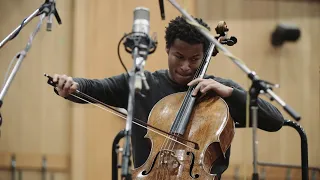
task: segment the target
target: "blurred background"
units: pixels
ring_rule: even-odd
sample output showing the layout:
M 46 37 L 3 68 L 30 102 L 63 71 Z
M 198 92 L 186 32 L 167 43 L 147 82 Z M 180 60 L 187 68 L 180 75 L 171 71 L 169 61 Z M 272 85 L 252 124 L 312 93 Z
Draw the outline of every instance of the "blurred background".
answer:
M 120 130 L 125 128 L 125 121 L 92 105 L 84 105 L 72 103 L 56 95 L 43 74 L 65 74 L 73 77 L 102 78 L 119 74 L 124 72 L 117 55 L 117 45 L 123 35 L 132 31 L 134 7 L 143 6 L 150 9 L 150 34 L 157 33 L 158 45 L 156 52 L 147 58 L 145 70 L 152 71 L 167 68 L 167 56 L 165 50 L 164 31 L 169 21 L 180 14 L 168 1 L 164 1 L 166 19 L 161 21 L 158 0 L 56 0 L 56 6 L 63 23 L 59 26 L 54 18 L 52 32 L 46 32 L 46 22 L 45 20 L 5 97 L 1 113 L 3 117 L 0 142 L 0 180 L 22 179 L 27 180 L 53 179 L 58 180 L 102 180 L 111 179 L 111 149 L 113 139 Z M 273 91 L 302 116 L 302 120 L 298 122 L 304 129 L 308 138 L 309 167 L 314 167 L 319 169 L 309 170 L 309 178 L 319 179 L 320 157 L 319 77 L 320 52 L 318 44 L 320 40 L 320 1 L 302 0 L 179 0 L 178 3 L 194 16 L 203 18 L 211 27 L 211 34 L 216 35 L 214 29 L 221 20 L 226 21 L 229 28 L 229 34 L 238 38 L 238 44 L 228 48 L 233 54 L 240 58 L 263 79 L 281 85 Z M 296 130 L 290 127 L 284 127 L 277 132 L 266 132 L 258 129 L 258 161 L 263 162 L 301 166 L 300 137 Z M 230 164 L 222 179 L 251 179 L 252 169 L 252 128 L 238 128 L 232 144 Z M 1 41 L 19 25 L 22 21 L 43 4 L 44 0 L 0 0 L 0 37 Z M 35 28 L 40 18 L 36 16 L 20 33 L 17 37 L 0 49 L 0 80 L 1 86 L 12 58 L 26 46 L 30 34 Z M 221 53 L 214 57 L 207 72 L 216 76 L 233 79 L 248 90 L 251 83 L 243 72 Z M 295 42 L 286 42 L 278 47 L 271 44 L 271 37 L 277 26 L 283 23 L 294 24 L 302 33 Z M 289 168 L 265 167 L 259 166 L 260 178 L 271 179 L 301 179 L 301 169 Z M 121 55 L 127 67 L 132 67 L 132 58 L 121 45 Z M 294 121 L 277 103 L 271 102 L 280 109 L 286 119 Z

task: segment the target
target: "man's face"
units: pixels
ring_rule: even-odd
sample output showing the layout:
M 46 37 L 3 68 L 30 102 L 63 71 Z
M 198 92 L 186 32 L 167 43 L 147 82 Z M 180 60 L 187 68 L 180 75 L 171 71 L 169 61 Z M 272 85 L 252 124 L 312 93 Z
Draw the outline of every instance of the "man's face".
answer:
M 176 39 L 170 48 L 166 50 L 168 54 L 168 63 L 170 78 L 177 83 L 181 85 L 185 85 L 190 82 L 193 78 L 195 73 L 201 62 L 203 57 L 203 44 L 196 44 L 192 45 L 185 42 L 179 39 Z

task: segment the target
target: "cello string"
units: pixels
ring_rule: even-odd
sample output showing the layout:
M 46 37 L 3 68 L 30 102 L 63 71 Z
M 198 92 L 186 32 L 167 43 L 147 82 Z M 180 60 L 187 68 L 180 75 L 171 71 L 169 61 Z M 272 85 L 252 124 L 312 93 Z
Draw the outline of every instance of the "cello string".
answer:
M 182 123 L 181 119 L 187 110 L 187 107 L 189 107 L 191 102 L 191 94 L 193 89 L 194 91 L 194 87 L 190 87 L 187 93 L 185 100 L 183 104 L 187 104 L 181 108 L 183 108 L 181 114 L 180 112 L 180 117 L 178 117 L 179 122 L 176 127 L 172 128 L 174 129 L 178 129 L 178 128 L 181 124 Z M 208 52 L 212 43 L 210 43 L 206 53 L 199 67 L 196 72 L 196 74 L 193 79 L 199 78 L 201 71 L 204 68 L 205 60 L 208 56 Z M 174 141 L 170 141 L 169 147 L 167 149 L 173 150 L 176 144 Z M 175 136 L 179 135 L 176 133 L 174 133 Z M 173 142 L 173 146 L 172 144 Z
M 180 109 L 175 120 L 179 121 L 178 122 L 178 123 L 173 122 L 173 126 L 170 133 L 175 134 L 173 135 L 177 136 L 180 134 L 176 133 L 176 131 L 181 124 L 182 123 L 181 120 L 182 115 L 185 114 L 185 113 L 191 102 L 191 100 L 190 100 L 193 87 L 189 87 L 189 88 L 186 94 Z M 176 143 L 175 142 L 177 141 L 171 141 L 168 139 L 166 139 L 162 145 L 160 150 L 166 149 L 170 150 L 174 150 L 173 149 Z M 200 66 L 196 72 L 196 74 L 193 79 L 195 79 L 199 76 L 200 72 L 200 69 L 202 69 L 204 62 L 205 61 L 202 61 Z M 167 158 L 168 154 L 164 154 L 166 155 L 161 158 Z M 159 168 L 160 161 L 158 161 L 158 166 Z M 172 144 L 173 142 L 173 146 Z M 172 145 L 172 149 L 171 147 Z
M 182 104 L 180 109 L 177 114 L 177 118 L 176 116 L 175 120 L 178 120 L 178 123 L 173 122 L 173 126 L 170 133 L 174 134 L 176 136 L 178 135 L 176 132 L 176 128 L 177 130 L 181 123 L 181 117 L 185 112 L 190 103 L 190 99 L 193 87 L 189 87 Z M 165 149 L 171 150 L 174 149 L 169 147 L 171 147 L 171 143 L 176 141 L 170 141 L 169 139 L 165 139 L 165 140 L 162 145 L 160 149 L 160 151 L 161 151 Z M 202 61 L 200 67 L 197 69 L 196 74 L 193 79 L 195 79 L 199 76 L 201 67 L 203 67 L 204 61 Z M 161 161 L 158 161 L 158 167 L 159 165 Z M 164 156 L 162 159 L 167 157 L 168 156 Z M 173 148 L 175 144 L 176 143 L 174 143 Z M 175 136 L 176 139 L 177 141 L 177 139 Z
M 174 123 L 173 121 L 173 126 L 170 130 L 170 134 L 171 133 L 177 136 L 176 130 L 179 126 L 181 123 L 179 120 L 181 116 L 182 113 L 183 115 L 186 110 L 186 107 L 189 103 L 189 98 L 191 91 L 191 87 L 189 87 L 187 92 L 183 101 L 180 109 L 177 114 L 177 117 L 176 117 Z M 163 151 L 165 149 L 172 149 L 170 148 L 166 148 L 171 146 L 172 141 L 169 140 L 171 139 L 165 139 L 165 140 L 162 144 L 160 151 Z M 162 157 L 162 159 L 161 160 L 161 155 L 160 157 L 161 161 L 158 161 L 158 167 L 161 162 L 163 158 L 167 157 L 166 155 Z M 175 123 L 176 119 L 177 120 L 180 122 L 176 123 Z M 196 71 L 199 72 L 199 70 Z M 169 146 L 168 144 L 169 142 Z
M 181 125 L 182 121 L 183 114 L 185 114 L 187 110 L 190 105 L 192 96 L 191 95 L 195 87 L 196 86 L 190 87 L 189 87 L 181 107 L 175 120 L 175 121 L 178 120 L 178 124 L 174 122 L 174 126 L 172 128 L 173 132 L 169 132 L 177 136 L 180 134 L 176 133 L 176 131 L 180 125 Z M 197 70 L 193 79 L 199 78 L 202 70 L 203 70 L 204 66 L 209 55 L 210 49 L 215 45 L 211 42 L 208 47 L 206 53 L 205 53 L 202 61 L 198 69 Z M 175 147 L 176 143 L 176 141 L 171 141 L 167 139 L 166 139 L 164 143 L 162 145 L 161 150 L 166 149 L 170 150 L 168 151 L 173 151 Z M 167 152 L 163 157 L 162 155 L 161 161 L 158 161 L 158 168 L 162 160 L 165 158 L 169 158 L 167 157 L 170 156 Z
M 209 42 L 209 47 L 208 47 L 203 59 L 198 69 L 197 69 L 195 77 L 193 79 L 199 78 L 201 71 L 204 68 L 205 60 L 209 57 L 207 56 L 211 57 L 210 53 L 209 55 L 210 49 L 211 47 L 215 45 L 211 42 L 210 44 Z M 191 95 L 190 95 L 194 89 L 194 87 L 190 87 L 189 89 L 186 98 L 187 96 L 187 108 L 191 102 Z M 173 150 L 176 144 L 174 140 L 172 147 L 173 148 L 168 148 L 172 150 Z M 181 123 L 181 119 L 178 124 L 179 126 Z M 168 146 L 171 146 L 171 142 L 173 141 L 170 141 L 170 145 Z M 179 127 L 178 125 L 177 129 Z M 186 110 L 185 108 L 184 111 Z
M 177 134 L 176 131 L 180 125 L 181 123 L 181 118 L 182 116 L 185 112 L 190 103 L 190 95 L 192 91 L 190 90 L 192 89 L 190 86 L 186 94 L 180 109 L 177 114 L 177 118 L 176 116 L 174 123 L 173 121 L 173 126 L 170 131 L 173 135 L 178 136 L 178 132 Z M 165 149 L 169 150 L 169 151 L 174 149 L 172 148 L 170 148 L 172 143 L 172 142 L 176 142 L 174 141 L 170 141 L 170 139 L 165 139 L 165 140 L 162 145 L 160 149 L 160 151 L 163 151 Z M 157 167 L 158 165 L 158 168 L 163 159 L 168 157 L 168 155 L 166 152 L 165 155 L 160 157 L 160 158 L 162 160 L 158 161 Z M 199 69 L 198 69 L 196 74 L 199 74 Z M 175 123 L 176 119 L 178 122 L 179 123 Z M 177 142 L 177 138 L 175 136 L 175 138 Z M 197 77 L 198 75 L 194 76 Z

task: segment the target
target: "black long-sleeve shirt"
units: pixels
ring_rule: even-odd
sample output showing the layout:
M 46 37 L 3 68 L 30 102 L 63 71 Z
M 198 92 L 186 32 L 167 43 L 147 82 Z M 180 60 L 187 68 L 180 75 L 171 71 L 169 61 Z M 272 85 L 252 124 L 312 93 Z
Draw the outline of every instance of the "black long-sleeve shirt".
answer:
M 121 108 L 127 108 L 129 91 L 129 80 L 127 74 L 123 74 L 103 79 L 94 79 L 74 78 L 74 81 L 78 82 L 80 91 L 101 101 L 109 105 Z M 157 102 L 161 99 L 171 94 L 179 92 L 183 92 L 188 90 L 188 86 L 183 86 L 179 85 L 170 79 L 168 70 L 160 70 L 152 73 L 147 71 L 145 73 L 150 89 L 149 91 L 142 90 L 142 92 L 146 97 L 136 95 L 134 109 L 134 117 L 147 122 L 149 113 Z M 239 85 L 231 80 L 221 78 L 207 75 L 204 78 L 211 78 L 220 83 L 233 88 L 234 89 L 230 97 L 224 98 L 229 107 L 230 114 L 234 121 L 237 122 L 236 127 L 246 127 L 246 99 L 247 95 L 245 90 Z M 271 104 L 259 98 L 258 103 L 259 110 L 258 117 L 258 128 L 270 132 L 279 130 L 283 124 L 283 118 L 278 109 Z M 147 160 L 150 150 L 149 142 L 143 137 L 146 133 L 145 129 L 133 124 L 132 127 L 132 138 L 134 167 L 139 167 Z M 227 167 L 229 163 L 230 151 L 230 147 L 226 154 L 226 159 L 221 159 L 220 168 L 212 170 L 219 174 L 223 172 Z M 75 99 L 71 96 L 67 98 L 74 102 L 81 103 L 85 103 L 80 100 Z

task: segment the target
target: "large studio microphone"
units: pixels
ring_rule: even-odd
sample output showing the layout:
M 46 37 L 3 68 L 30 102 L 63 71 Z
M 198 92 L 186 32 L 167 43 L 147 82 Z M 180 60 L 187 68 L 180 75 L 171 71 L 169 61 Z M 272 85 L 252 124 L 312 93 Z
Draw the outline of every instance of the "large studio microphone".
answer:
M 141 7 L 137 7 L 136 9 L 135 7 L 134 14 L 133 29 L 131 30 L 135 33 L 138 33 L 139 38 L 140 37 L 139 33 L 143 33 L 147 35 L 149 34 L 150 28 L 150 22 L 149 24 L 150 18 L 150 13 L 148 8 Z M 144 37 L 143 35 L 142 37 Z
M 136 90 L 141 90 L 142 86 L 142 82 L 146 89 L 146 90 L 150 90 L 146 80 L 143 70 L 147 56 L 155 51 L 157 43 L 156 41 L 151 39 L 149 35 L 150 27 L 150 13 L 148 8 L 142 7 L 137 7 L 134 11 L 134 16 L 132 32 L 130 36 L 126 38 L 126 41 L 124 42 L 125 48 L 126 51 L 134 56 L 139 56 L 137 57 L 136 58 L 136 64 L 140 65 L 138 73 L 137 72 L 138 76 L 136 78 L 136 85 L 135 83 Z
M 141 63 L 141 67 L 140 72 L 137 73 L 135 85 L 136 90 L 140 91 L 142 88 L 142 82 L 143 84 L 147 90 L 149 90 L 149 86 L 146 80 L 143 70 L 145 63 L 145 59 L 146 61 L 149 49 L 149 47 L 148 38 L 144 37 L 149 35 L 150 25 L 149 23 L 150 19 L 150 13 L 148 9 L 143 7 L 139 7 L 134 10 L 134 15 L 133 32 L 135 33 L 144 33 L 144 35 L 142 34 L 141 41 L 139 47 L 142 49 L 138 52 L 141 57 L 136 58 L 138 59 L 136 60 L 141 62 L 136 62 L 137 64 Z
M 145 61 L 147 59 L 147 55 L 152 54 L 155 50 L 157 46 L 157 42 L 151 38 L 150 38 L 149 34 L 150 26 L 149 20 L 150 22 L 150 13 L 148 8 L 141 7 L 137 7 L 134 11 L 134 18 L 132 32 L 126 39 L 124 43 L 125 49 L 128 53 L 132 54 L 135 48 L 138 48 L 139 54 L 144 57 Z

